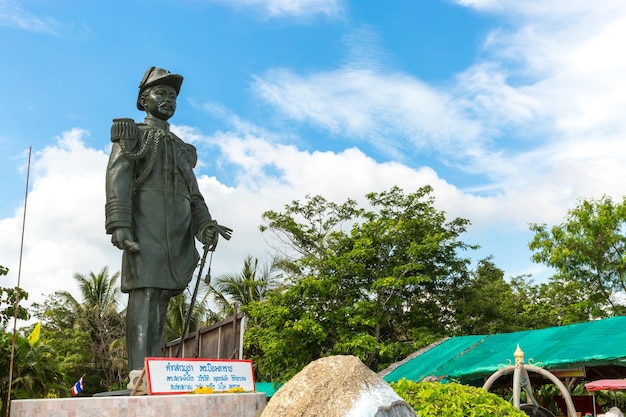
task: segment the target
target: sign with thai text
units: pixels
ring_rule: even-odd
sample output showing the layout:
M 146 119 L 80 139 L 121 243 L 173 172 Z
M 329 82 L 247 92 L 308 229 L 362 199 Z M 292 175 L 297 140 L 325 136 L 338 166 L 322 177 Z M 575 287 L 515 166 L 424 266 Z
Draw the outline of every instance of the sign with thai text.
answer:
M 226 392 L 230 390 L 243 389 L 243 391 L 255 391 L 255 387 L 251 360 L 230 360 L 199 358 L 146 358 L 146 367 L 148 382 L 148 387 L 150 394 L 165 394 L 188 393 L 197 388 L 210 387 L 215 392 Z

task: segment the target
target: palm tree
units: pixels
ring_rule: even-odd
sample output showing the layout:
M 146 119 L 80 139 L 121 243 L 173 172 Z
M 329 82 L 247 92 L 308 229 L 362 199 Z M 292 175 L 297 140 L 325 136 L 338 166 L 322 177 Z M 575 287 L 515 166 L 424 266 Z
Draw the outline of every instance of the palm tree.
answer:
M 248 255 L 244 260 L 242 270 L 238 273 L 228 273 L 217 277 L 214 284 L 210 287 L 221 313 L 224 317 L 233 313 L 234 309 L 234 302 L 241 306 L 245 306 L 255 301 L 262 301 L 268 292 L 278 287 L 279 281 L 279 275 L 277 275 L 278 264 L 278 260 L 274 259 L 268 264 L 260 266 L 258 259 Z
M 82 301 L 78 301 L 67 291 L 58 292 L 57 295 L 66 302 L 69 308 L 74 311 L 74 325 L 91 333 L 91 350 L 93 354 L 93 361 L 94 371 L 101 375 L 101 383 L 104 388 L 121 384 L 120 378 L 123 373 L 119 368 L 122 361 L 116 360 L 123 356 L 123 352 L 119 347 L 124 345 L 119 341 L 124 338 L 124 315 L 118 311 L 118 300 L 121 294 L 117 284 L 119 272 L 109 276 L 108 267 L 105 266 L 98 274 L 91 272 L 87 275 L 76 273 L 73 278 L 78 282 Z
M 101 319 L 118 311 L 118 302 L 120 295 L 120 291 L 116 284 L 120 274 L 117 272 L 109 277 L 108 267 L 106 266 L 97 274 L 91 272 L 86 276 L 77 272 L 73 278 L 79 283 L 79 287 L 83 301 L 80 304 L 69 292 L 63 291 L 59 293 L 71 304 L 84 312 L 89 312 L 90 318 L 96 318 Z
M 164 336 L 166 341 L 172 341 L 181 337 L 183 331 L 184 323 L 187 317 L 191 302 L 189 292 L 186 291 L 176 296 L 171 298 L 168 307 Z M 200 288 L 194 306 L 187 331 L 189 333 L 193 332 L 203 326 L 212 324 L 222 319 L 208 307 L 209 297 L 209 290 Z

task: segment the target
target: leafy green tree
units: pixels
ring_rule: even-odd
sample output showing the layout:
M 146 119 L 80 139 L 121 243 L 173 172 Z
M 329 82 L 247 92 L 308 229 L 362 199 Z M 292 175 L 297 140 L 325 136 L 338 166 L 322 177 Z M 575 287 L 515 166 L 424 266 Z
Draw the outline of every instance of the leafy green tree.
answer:
M 565 283 L 553 280 L 547 283 L 534 284 L 528 275 L 512 277 L 509 282 L 505 281 L 503 271 L 488 258 L 479 262 L 476 270 L 472 272 L 470 280 L 462 285 L 457 294 L 451 300 L 457 312 L 456 319 L 459 327 L 455 334 L 486 334 L 503 333 L 557 326 L 584 321 L 585 313 L 580 313 L 572 303 L 580 298 L 580 291 L 576 289 L 575 283 Z
M 504 278 L 504 271 L 497 267 L 490 258 L 479 261 L 476 270 L 471 273 L 470 279 L 459 286 L 456 296 L 450 300 L 456 312 L 455 318 L 457 329 L 455 333 L 460 335 L 471 334 L 494 334 L 521 330 L 526 328 L 519 320 L 519 314 L 525 304 L 519 304 L 512 287 Z
M 551 279 L 564 289 L 560 294 L 569 294 L 567 301 L 570 316 L 564 320 L 587 320 L 625 314 L 626 307 L 617 294 L 626 292 L 626 231 L 626 197 L 620 202 L 614 202 L 609 196 L 604 196 L 600 199 L 580 199 L 575 208 L 569 210 L 566 219 L 559 225 L 549 228 L 544 224 L 531 224 L 530 229 L 536 234 L 528 246 L 533 251 L 532 260 L 554 269 L 555 273 Z
M 590 299 L 586 299 L 586 290 L 578 282 L 556 280 L 552 279 L 545 283 L 535 284 L 529 276 L 513 276 L 508 283 L 503 278 L 504 272 L 488 261 L 482 260 L 474 273 L 472 278 L 450 302 L 460 303 L 457 316 L 460 326 L 458 334 L 481 334 L 502 333 L 558 326 L 587 321 L 591 317 L 601 317 L 602 308 Z
M 557 326 L 586 321 L 597 307 L 591 300 L 584 300 L 584 292 L 579 282 L 553 280 L 537 285 L 527 276 L 512 277 L 508 283 L 504 278 L 504 272 L 493 263 L 490 257 L 479 261 L 476 270 L 471 273 L 470 279 L 459 287 L 457 294 L 450 299 L 450 303 L 454 306 L 456 322 L 458 327 L 454 334 L 490 334 L 511 332 Z
M 258 324 L 247 332 L 246 348 L 256 346 L 261 353 L 253 359 L 262 378 L 285 380 L 311 361 L 323 356 L 338 354 L 354 354 L 375 370 L 399 359 L 418 347 L 414 342 L 429 343 L 448 333 L 454 313 L 448 302 L 454 288 L 467 279 L 469 260 L 459 256 L 460 251 L 475 248 L 458 240 L 470 222 L 458 218 L 446 222 L 445 213 L 435 210 L 431 187 L 423 187 L 407 195 L 399 188 L 395 187 L 388 191 L 367 194 L 370 209 L 358 208 L 352 199 L 340 204 L 331 203 L 320 197 L 308 197 L 304 203 L 293 202 L 281 213 L 271 212 L 263 213 L 267 223 L 261 230 L 272 230 L 284 246 L 299 256 L 281 264 L 287 275 L 289 286 L 269 293 L 266 302 L 252 302 L 245 310 Z M 350 233 L 343 231 L 347 224 Z M 286 250 L 281 255 L 290 255 Z
M 49 395 L 57 396 L 68 391 L 63 381 L 62 374 L 59 369 L 57 361 L 54 360 L 55 352 L 51 347 L 39 341 L 30 345 L 27 339 L 24 344 L 24 338 L 20 337 L 17 344 L 18 349 L 15 361 L 17 371 L 14 375 L 13 384 L 16 390 L 15 398 L 43 398 Z
M 294 201 L 286 205 L 283 212 L 268 211 L 263 214 L 263 218 L 266 223 L 260 226 L 260 230 L 274 235 L 274 243 L 272 247 L 276 254 L 275 258 L 282 269 L 288 272 L 290 279 L 296 280 L 305 276 L 311 271 L 315 272 L 324 266 L 318 264 L 323 259 L 331 241 L 331 236 L 345 222 L 353 221 L 363 210 L 356 207 L 356 201 L 349 199 L 341 204 L 330 202 L 321 196 L 307 196 L 304 202 Z
M 549 315 L 552 319 L 549 326 L 558 326 L 587 321 L 599 318 L 605 318 L 611 315 L 609 310 L 606 309 L 606 303 L 596 294 L 590 293 L 589 289 L 582 282 L 557 279 L 551 279 L 548 283 L 540 284 L 540 299 L 546 307 L 543 309 L 549 311 Z
M 55 359 L 64 378 L 65 383 L 69 388 L 85 373 L 85 386 L 87 392 L 95 392 L 93 387 L 100 387 L 100 375 L 94 371 L 94 364 L 91 331 L 80 324 L 75 317 L 77 313 L 74 306 L 66 302 L 65 298 L 56 293 L 50 295 L 41 303 L 33 303 L 34 316 L 42 320 L 41 342 L 52 348 L 56 352 Z
M 15 315 L 15 307 L 18 296 L 20 301 L 28 300 L 28 293 L 18 287 L 12 288 L 8 288 L 0 287 L 0 330 L 5 330 L 8 323 L 14 319 Z M 28 311 L 20 305 L 18 305 L 18 312 L 17 319 L 26 320 L 30 317 Z M 9 269 L 0 265 L 0 276 L 7 275 L 9 271 Z
M 512 278 L 510 283 L 513 293 L 514 300 L 518 308 L 517 312 L 518 316 L 516 322 L 521 324 L 519 330 L 532 329 L 538 329 L 560 325 L 560 322 L 555 314 L 555 310 L 552 301 L 553 296 L 558 298 L 558 291 L 553 290 L 549 291 L 553 284 L 542 284 L 538 285 L 534 284 L 529 276 L 518 276 Z M 497 299 L 498 303 L 501 300 Z
M 50 396 L 57 397 L 66 393 L 67 389 L 63 381 L 63 376 L 58 366 L 54 352 L 51 348 L 40 340 L 31 345 L 27 338 L 18 334 L 15 340 L 11 394 L 11 399 L 42 398 Z M 14 337 L 9 333 L 0 333 L 0 402 L 2 406 L 2 415 L 6 414 L 6 401 L 8 394 L 8 377 L 11 346 Z

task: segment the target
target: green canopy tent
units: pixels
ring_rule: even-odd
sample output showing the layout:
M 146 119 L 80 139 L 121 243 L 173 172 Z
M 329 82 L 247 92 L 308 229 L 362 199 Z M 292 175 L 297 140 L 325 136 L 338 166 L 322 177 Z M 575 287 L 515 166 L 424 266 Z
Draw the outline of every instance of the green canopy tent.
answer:
M 467 384 L 482 385 L 483 381 L 502 366 L 514 362 L 513 354 L 518 344 L 525 353 L 526 362 L 542 367 L 547 370 L 555 372 L 578 370 L 584 372 L 584 379 L 588 381 L 626 377 L 626 317 L 615 317 L 607 319 L 563 326 L 501 334 L 470 336 L 462 336 L 445 339 L 420 351 L 403 361 L 388 368 L 379 374 L 388 382 L 395 382 L 403 378 L 416 381 L 427 380 L 459 381 Z

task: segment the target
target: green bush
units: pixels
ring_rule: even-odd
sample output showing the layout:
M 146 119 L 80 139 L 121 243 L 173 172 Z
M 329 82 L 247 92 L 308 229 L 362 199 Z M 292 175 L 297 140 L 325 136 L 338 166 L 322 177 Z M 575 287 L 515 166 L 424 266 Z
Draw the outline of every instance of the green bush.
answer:
M 416 382 L 402 379 L 396 383 L 390 384 L 397 394 L 411 405 L 420 417 L 491 417 L 496 416 L 527 417 L 526 413 L 517 409 L 511 404 L 498 396 L 483 389 L 456 383 L 450 383 L 444 384 L 436 382 Z

